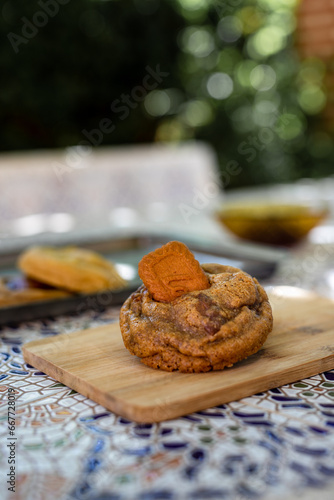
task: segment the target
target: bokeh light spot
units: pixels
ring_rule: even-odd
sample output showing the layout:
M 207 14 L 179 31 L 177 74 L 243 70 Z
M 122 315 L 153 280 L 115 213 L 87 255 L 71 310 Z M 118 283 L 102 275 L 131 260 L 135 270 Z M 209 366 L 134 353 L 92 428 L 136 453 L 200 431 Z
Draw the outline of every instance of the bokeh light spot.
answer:
M 178 2 L 184 9 L 192 11 L 196 10 L 201 9 L 207 6 L 207 1 L 205 0 L 178 0 Z
M 230 96 L 233 91 L 233 81 L 230 76 L 225 73 L 213 73 L 209 78 L 207 82 L 207 90 L 210 96 L 218 100 L 225 99 Z
M 298 97 L 299 103 L 304 111 L 309 114 L 313 115 L 319 113 L 324 107 L 326 103 L 326 96 L 322 89 L 315 85 L 307 85 L 302 88 Z
M 184 51 L 189 53 L 197 57 L 206 57 L 215 49 L 215 45 L 214 40 L 211 34 L 208 30 L 204 28 L 200 28 L 192 26 L 192 27 L 187 28 L 183 31 L 181 39 L 181 47 Z
M 235 42 L 239 39 L 242 34 L 243 25 L 241 21 L 235 16 L 228 16 L 221 19 L 218 24 L 217 29 L 218 36 L 226 43 L 231 43 Z
M 278 109 L 277 111 L 277 106 L 274 102 L 266 100 L 262 100 L 257 102 L 254 107 L 253 116 L 254 122 L 258 125 L 262 127 L 271 127 L 275 124 L 277 117 Z
M 257 90 L 261 91 L 265 91 L 271 89 L 275 85 L 276 79 L 276 74 L 274 70 L 271 66 L 265 65 L 258 65 L 251 71 L 250 76 L 250 82 L 253 87 Z
M 163 90 L 154 90 L 148 94 L 145 99 L 144 104 L 146 110 L 149 115 L 153 116 L 161 116 L 166 114 L 170 110 L 171 104 L 171 100 L 168 94 Z
M 279 27 L 283 30 L 286 35 L 291 34 L 295 29 L 296 25 L 296 21 L 295 16 L 292 10 L 284 8 L 279 8 L 279 7 L 275 10 L 268 16 L 267 21 L 270 25 Z
M 276 9 L 283 8 L 294 9 L 292 8 L 296 7 L 300 0 L 275 0 L 273 3 L 273 0 L 257 0 L 257 2 L 261 8 L 262 7 L 272 9 Z
M 189 129 L 184 126 L 181 122 L 173 119 L 168 119 L 159 124 L 155 136 L 155 141 L 169 141 L 176 142 L 187 139 L 190 139 L 192 136 Z
M 301 135 L 305 128 L 305 124 L 301 118 L 295 114 L 289 113 L 283 113 L 279 118 L 276 124 L 275 130 L 280 138 L 288 141 L 296 138 Z
M 276 53 L 283 49 L 287 43 L 287 39 L 285 31 L 281 27 L 275 26 L 265 26 L 257 31 L 257 32 L 248 39 L 247 45 L 247 49 L 251 57 L 258 58 L 267 57 Z
M 251 87 L 250 75 L 252 71 L 257 65 L 258 64 L 254 61 L 249 59 L 243 61 L 239 64 L 238 65 L 236 69 L 236 77 L 239 83 L 244 87 Z
M 182 115 L 183 120 L 185 124 L 191 127 L 197 127 L 205 125 L 209 123 L 213 120 L 213 113 L 211 108 L 207 101 L 201 100 L 194 100 L 187 103 L 184 107 Z
M 325 75 L 326 71 L 326 67 L 325 62 L 315 58 L 310 58 L 302 61 L 301 66 L 299 73 L 299 77 L 304 83 L 311 84 L 319 84 L 323 79 Z
M 246 6 L 236 13 L 238 17 L 242 22 L 243 30 L 243 34 L 248 35 L 259 29 L 263 21 L 263 13 L 255 6 Z

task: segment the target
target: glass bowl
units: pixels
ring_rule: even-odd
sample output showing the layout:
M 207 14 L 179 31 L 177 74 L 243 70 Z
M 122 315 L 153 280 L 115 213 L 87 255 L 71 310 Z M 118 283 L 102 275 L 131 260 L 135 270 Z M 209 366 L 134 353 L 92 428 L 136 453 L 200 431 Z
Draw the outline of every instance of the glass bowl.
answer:
M 236 236 L 243 239 L 261 243 L 286 246 L 294 245 L 306 237 L 311 230 L 322 222 L 327 216 L 329 212 L 327 204 L 319 195 L 319 191 L 310 184 L 296 184 L 292 185 L 284 185 L 272 186 L 262 189 L 239 190 L 228 194 L 225 199 L 216 210 L 215 214 L 220 223 Z

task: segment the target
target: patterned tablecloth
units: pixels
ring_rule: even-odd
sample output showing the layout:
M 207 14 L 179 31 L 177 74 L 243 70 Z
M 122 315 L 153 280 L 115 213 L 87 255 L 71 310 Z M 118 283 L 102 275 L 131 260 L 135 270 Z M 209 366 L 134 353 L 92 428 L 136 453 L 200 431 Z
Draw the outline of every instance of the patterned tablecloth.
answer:
M 25 342 L 113 322 L 118 318 L 119 309 L 114 307 L 101 312 L 92 311 L 76 316 L 67 316 L 3 327 L 1 333 L 0 389 L 1 393 L 1 499 L 44 500 L 48 499 L 109 500 L 247 499 L 288 497 L 313 498 L 321 494 L 323 498 L 333 499 L 334 485 L 334 370 L 235 402 L 222 405 L 159 424 L 140 424 L 121 418 L 25 363 L 22 356 L 21 347 Z M 316 259 L 316 245 L 293 252 L 274 281 L 302 285 L 315 289 L 326 267 L 332 262 L 333 247 L 327 246 L 327 259 Z M 15 426 L 8 425 L 8 409 L 14 405 L 9 401 L 15 401 Z M 316 265 L 311 265 L 310 257 L 315 258 Z M 330 295 L 329 288 L 323 288 Z

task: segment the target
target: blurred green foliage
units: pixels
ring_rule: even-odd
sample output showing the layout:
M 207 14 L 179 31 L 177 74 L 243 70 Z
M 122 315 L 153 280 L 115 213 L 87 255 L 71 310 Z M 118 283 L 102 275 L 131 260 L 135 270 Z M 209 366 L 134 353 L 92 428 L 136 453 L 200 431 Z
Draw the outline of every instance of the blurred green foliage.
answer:
M 207 141 L 215 147 L 223 171 L 231 160 L 240 164 L 242 173 L 234 177 L 229 187 L 287 181 L 307 176 L 316 177 L 333 174 L 334 152 L 332 137 L 324 130 L 319 115 L 327 102 L 323 82 L 326 69 L 320 60 L 299 60 L 293 42 L 296 21 L 294 11 L 296 0 L 105 0 L 7 0 L 2 7 L 0 30 L 2 36 L 0 109 L 2 123 L 1 150 L 7 150 L 72 146 L 86 141 L 103 145 L 159 141 L 178 141 L 196 138 Z

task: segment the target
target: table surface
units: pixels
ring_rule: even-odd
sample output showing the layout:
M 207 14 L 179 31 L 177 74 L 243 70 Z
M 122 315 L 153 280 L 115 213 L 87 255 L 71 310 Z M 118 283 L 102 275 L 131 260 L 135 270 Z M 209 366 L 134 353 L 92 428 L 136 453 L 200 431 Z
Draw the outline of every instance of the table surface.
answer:
M 58 318 L 25 323 L 15 327 L 6 326 L 1 329 L 1 455 L 0 464 L 3 498 L 13 498 L 7 489 L 5 472 L 10 472 L 8 461 L 10 450 L 8 443 L 14 442 L 17 468 L 16 486 L 17 498 L 32 499 L 62 498 L 67 499 L 167 499 L 274 498 L 296 490 L 302 495 L 334 487 L 334 370 L 241 400 L 158 424 L 138 424 L 112 414 L 97 404 L 24 363 L 21 350 L 22 344 L 28 341 L 106 324 L 118 319 L 119 308 L 113 307 L 102 312 L 90 311 L 78 316 L 63 316 Z M 320 246 L 310 244 L 294 250 L 272 282 L 302 286 L 319 291 L 319 265 L 322 269 L 333 261 L 332 257 L 317 264 L 315 249 Z M 8 424 L 8 397 L 10 388 L 14 388 L 16 401 L 14 437 L 10 435 Z M 309 266 L 310 272 L 296 273 L 298 265 L 302 270 Z
M 334 478 L 334 370 L 234 402 L 158 424 L 138 424 L 120 417 L 37 370 L 24 362 L 21 348 L 25 342 L 111 323 L 118 319 L 119 308 L 111 307 L 102 312 L 92 310 L 79 315 L 23 323 L 18 326 L 1 327 L 0 402 L 0 474 L 1 496 L 4 500 L 14 498 L 22 499 L 107 500 L 256 499 L 297 498 L 333 498 Z M 276 274 L 265 285 L 298 286 L 334 299 L 334 240 L 325 228 L 314 232 L 307 242 L 291 251 Z M 9 409 L 15 396 L 15 427 L 8 426 Z M 15 459 L 15 495 L 10 489 L 11 459 Z

